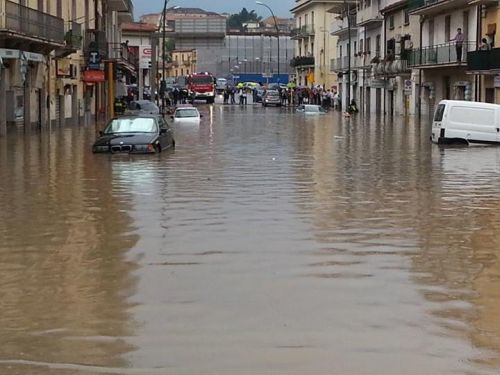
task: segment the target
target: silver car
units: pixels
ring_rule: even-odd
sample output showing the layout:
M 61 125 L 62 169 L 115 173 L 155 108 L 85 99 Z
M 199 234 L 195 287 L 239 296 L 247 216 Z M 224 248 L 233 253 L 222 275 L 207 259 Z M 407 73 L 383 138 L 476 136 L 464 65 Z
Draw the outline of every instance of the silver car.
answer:
M 269 105 L 281 106 L 281 99 L 279 91 L 275 90 L 268 90 L 264 95 L 262 99 L 262 104 L 265 108 Z

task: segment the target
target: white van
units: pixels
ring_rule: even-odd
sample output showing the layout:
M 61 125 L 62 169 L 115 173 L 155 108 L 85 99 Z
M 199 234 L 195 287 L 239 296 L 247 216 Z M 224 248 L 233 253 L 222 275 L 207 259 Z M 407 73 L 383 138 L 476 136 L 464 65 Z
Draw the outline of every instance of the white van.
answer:
M 500 144 L 500 105 L 479 102 L 448 100 L 441 100 L 435 111 L 432 126 L 431 142 L 441 144 L 461 143 L 472 144 Z

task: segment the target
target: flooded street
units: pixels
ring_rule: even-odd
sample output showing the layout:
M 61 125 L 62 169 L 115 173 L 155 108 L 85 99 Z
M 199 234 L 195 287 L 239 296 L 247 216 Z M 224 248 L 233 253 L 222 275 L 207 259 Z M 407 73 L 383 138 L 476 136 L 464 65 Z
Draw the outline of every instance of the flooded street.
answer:
M 201 126 L 175 127 L 176 150 L 152 156 L 93 155 L 90 147 L 95 137 L 93 128 L 65 128 L 42 134 L 11 133 L 0 141 L 0 373 L 8 375 L 169 374 L 181 375 L 330 374 L 348 375 L 497 374 L 500 370 L 500 147 L 441 148 L 429 142 L 429 126 L 406 121 L 344 119 L 337 113 L 307 117 L 287 109 L 214 105 L 199 107 L 203 115 Z

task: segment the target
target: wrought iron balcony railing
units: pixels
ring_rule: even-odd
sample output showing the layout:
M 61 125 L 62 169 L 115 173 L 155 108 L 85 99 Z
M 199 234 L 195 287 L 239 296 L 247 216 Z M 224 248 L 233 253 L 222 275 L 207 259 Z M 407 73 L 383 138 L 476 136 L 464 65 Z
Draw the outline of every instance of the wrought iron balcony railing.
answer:
M 443 44 L 414 49 L 408 53 L 408 64 L 410 67 L 439 65 L 465 63 L 467 60 L 467 52 L 475 49 L 476 43 L 474 42 L 464 42 L 462 45 L 462 55 L 457 57 L 457 50 L 455 42 Z
M 18 34 L 21 34 L 31 38 L 42 40 L 56 44 L 65 44 L 64 38 L 65 34 L 64 21 L 63 19 L 19 4 L 8 0 L 5 3 L 5 13 L 0 15 L 0 30 L 4 30 Z
M 315 30 L 314 25 L 307 25 L 297 28 L 291 30 L 291 37 L 297 39 L 306 37 L 311 36 L 315 34 Z
M 314 66 L 315 64 L 315 58 L 312 56 L 295 56 L 290 62 L 290 66 L 293 67 L 310 66 Z

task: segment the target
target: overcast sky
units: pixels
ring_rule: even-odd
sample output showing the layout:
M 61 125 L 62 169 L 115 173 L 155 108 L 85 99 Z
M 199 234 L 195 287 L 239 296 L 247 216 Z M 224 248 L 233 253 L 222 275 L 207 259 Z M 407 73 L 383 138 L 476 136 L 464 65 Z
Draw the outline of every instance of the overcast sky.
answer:
M 249 10 L 256 10 L 257 13 L 265 18 L 270 15 L 268 10 L 264 7 L 256 4 L 254 0 L 169 0 L 168 6 L 196 7 L 221 13 L 223 12 L 238 13 L 244 6 Z M 164 0 L 133 0 L 134 6 L 134 14 L 136 19 L 146 13 L 162 12 Z M 293 0 L 260 0 L 268 4 L 273 10 L 277 16 L 284 17 L 292 17 L 290 10 L 296 1 Z

